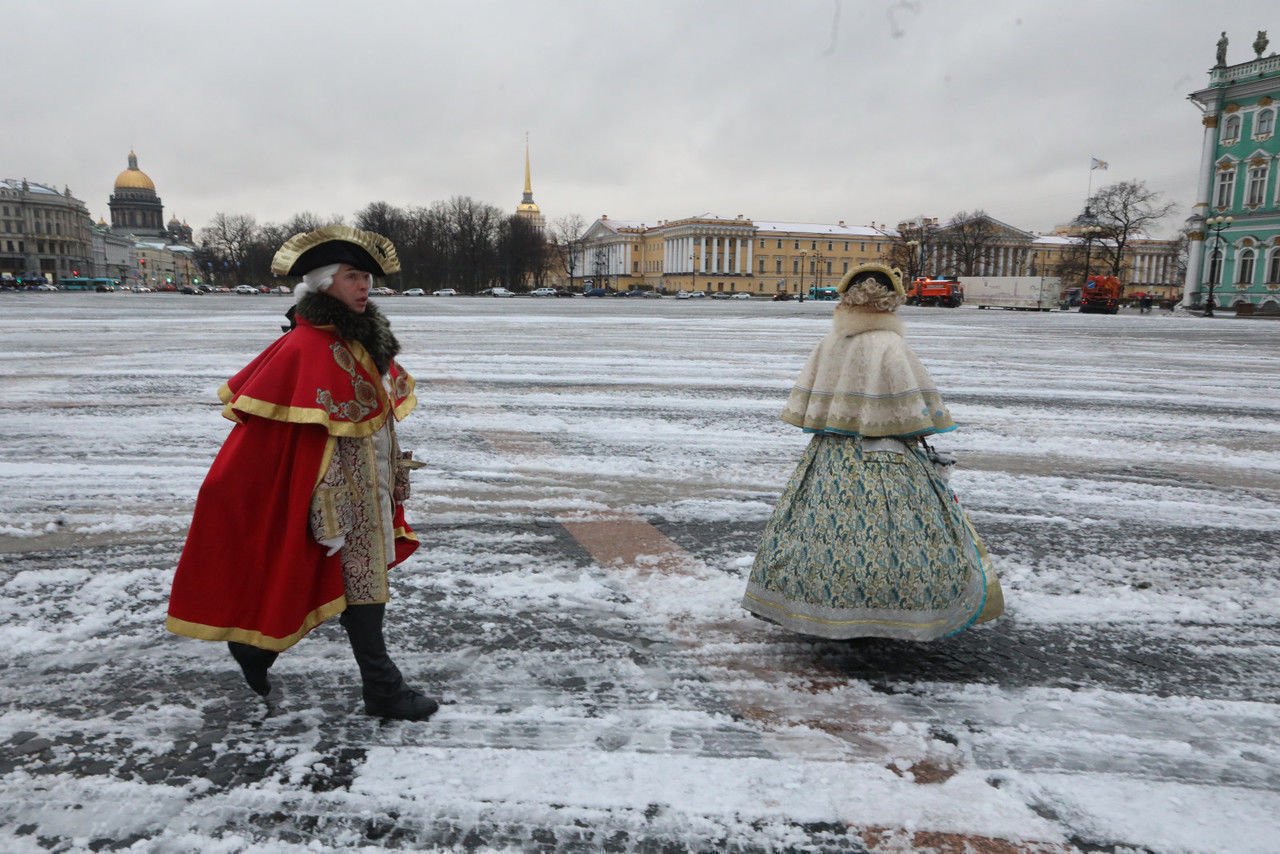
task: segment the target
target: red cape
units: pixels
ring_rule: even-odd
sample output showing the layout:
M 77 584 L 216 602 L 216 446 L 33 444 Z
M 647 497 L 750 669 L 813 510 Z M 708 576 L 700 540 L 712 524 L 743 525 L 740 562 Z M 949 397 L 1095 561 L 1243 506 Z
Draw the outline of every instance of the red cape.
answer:
M 416 406 L 412 378 L 393 361 L 390 372 L 394 396 L 389 400 L 371 358 L 359 343 L 343 341 L 330 326 L 316 327 L 300 319 L 297 328 L 283 335 L 219 390 L 224 415 L 237 423 L 222 446 L 200 490 L 188 537 L 174 578 L 166 627 L 177 634 L 207 640 L 233 640 L 272 650 L 285 650 L 325 619 L 346 609 L 340 556 L 326 557 L 326 549 L 311 536 L 309 517 L 311 495 L 331 457 L 337 437 L 365 437 L 381 429 L 387 417 L 403 418 Z M 395 566 L 417 549 L 416 539 L 397 505 Z

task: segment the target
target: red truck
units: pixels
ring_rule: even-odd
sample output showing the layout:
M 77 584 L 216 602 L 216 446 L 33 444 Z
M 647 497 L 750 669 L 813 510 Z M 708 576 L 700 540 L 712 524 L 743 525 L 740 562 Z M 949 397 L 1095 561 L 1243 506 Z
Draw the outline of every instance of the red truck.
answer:
M 959 307 L 964 302 L 964 287 L 959 281 L 952 279 L 938 279 L 924 277 L 913 280 L 907 292 L 907 305 Z
M 1090 275 L 1081 291 L 1079 312 L 1084 313 L 1103 313 L 1114 314 L 1118 313 L 1122 288 L 1121 281 L 1117 277 Z

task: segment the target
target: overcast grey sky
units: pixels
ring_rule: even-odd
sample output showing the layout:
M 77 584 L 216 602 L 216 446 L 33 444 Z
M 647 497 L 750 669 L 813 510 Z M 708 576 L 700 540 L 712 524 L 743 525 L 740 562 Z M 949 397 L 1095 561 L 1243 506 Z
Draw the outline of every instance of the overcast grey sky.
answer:
M 1280 50 L 1280 8 L 1271 0 L 1200 2 L 953 0 L 641 0 L 257 2 L 91 2 L 4 0 L 6 130 L 0 175 L 70 187 L 96 217 L 109 217 L 107 199 L 132 147 L 171 214 L 200 229 L 217 212 L 253 214 L 260 222 L 280 221 L 301 210 L 348 217 L 372 200 L 415 206 L 462 194 L 512 210 L 522 191 L 525 132 L 530 136 L 534 197 L 547 216 L 659 220 L 705 212 L 767 220 L 890 224 L 920 214 L 941 217 L 979 208 L 1012 225 L 1043 232 L 1079 213 L 1089 188 L 1091 155 L 1109 161 L 1110 169 L 1092 173 L 1093 187 L 1138 178 L 1179 205 L 1177 224 L 1192 205 L 1203 128 L 1187 94 L 1206 85 L 1220 31 L 1229 32 L 1228 63 L 1250 60 L 1257 30 L 1268 29 Z

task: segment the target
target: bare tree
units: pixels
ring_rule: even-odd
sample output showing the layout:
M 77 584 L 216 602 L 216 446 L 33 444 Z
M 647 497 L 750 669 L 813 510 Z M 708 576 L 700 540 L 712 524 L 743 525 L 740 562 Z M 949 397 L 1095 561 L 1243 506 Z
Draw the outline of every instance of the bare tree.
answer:
M 504 286 L 514 291 L 525 291 L 526 283 L 531 277 L 535 286 L 540 286 L 545 273 L 547 256 L 545 239 L 539 229 L 526 218 L 513 214 L 500 224 L 496 248 L 500 278 Z
M 579 214 L 573 213 L 553 219 L 549 233 L 549 249 L 557 257 L 560 267 L 566 274 L 568 286 L 572 286 L 574 277 L 581 272 L 578 268 L 580 262 L 581 242 L 587 228 L 586 219 Z
M 885 258 L 886 263 L 903 271 L 906 275 L 908 284 L 917 277 L 929 275 L 937 240 L 937 220 L 921 216 L 908 222 L 899 223 L 896 232 L 883 232 L 890 243 Z
M 229 274 L 240 285 L 251 271 L 248 262 L 253 251 L 258 229 L 254 217 L 246 214 L 227 214 L 220 212 L 213 217 L 209 226 L 201 230 L 202 243 L 215 259 L 213 273 L 218 274 Z
M 1104 239 L 1097 242 L 1097 251 L 1107 260 L 1111 276 L 1120 276 L 1127 249 L 1132 240 L 1149 233 L 1151 228 L 1173 212 L 1177 205 L 1164 201 L 1159 193 L 1149 189 L 1143 181 L 1125 181 L 1105 187 L 1091 198 L 1088 206 L 1104 230 Z
M 982 209 L 971 212 L 960 212 L 954 215 L 939 237 L 940 244 L 950 250 L 955 259 L 954 269 L 940 271 L 947 275 L 976 276 L 982 268 L 985 255 L 997 237 L 998 231 L 996 224 Z

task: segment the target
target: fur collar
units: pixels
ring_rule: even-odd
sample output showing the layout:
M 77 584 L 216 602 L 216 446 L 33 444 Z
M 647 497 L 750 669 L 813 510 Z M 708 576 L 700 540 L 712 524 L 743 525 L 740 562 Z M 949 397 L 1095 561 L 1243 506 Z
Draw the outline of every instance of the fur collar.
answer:
M 340 301 L 322 292 L 304 294 L 294 308 L 296 315 L 315 325 L 333 325 L 341 338 L 357 341 L 368 351 L 374 362 L 379 374 L 385 374 L 389 368 L 392 360 L 400 351 L 399 342 L 391 331 L 389 322 L 371 301 L 367 302 L 365 311 L 359 314 L 352 312 Z
M 872 331 L 884 330 L 894 332 L 900 336 L 904 336 L 904 327 L 900 318 L 892 312 L 867 312 L 838 306 L 833 313 L 833 332 L 838 335 L 850 336 Z

